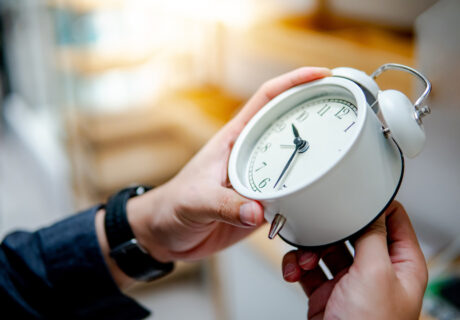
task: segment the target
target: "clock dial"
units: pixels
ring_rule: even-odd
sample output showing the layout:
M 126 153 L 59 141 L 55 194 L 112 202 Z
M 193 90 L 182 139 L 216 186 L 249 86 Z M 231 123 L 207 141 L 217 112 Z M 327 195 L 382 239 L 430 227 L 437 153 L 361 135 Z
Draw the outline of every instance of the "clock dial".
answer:
M 337 98 L 324 98 L 304 102 L 291 109 L 273 122 L 259 138 L 254 146 L 249 158 L 249 163 L 247 171 L 248 183 L 252 190 L 261 193 L 266 193 L 293 187 L 302 184 L 306 184 L 311 182 L 331 168 L 337 160 L 346 151 L 353 141 L 356 129 L 357 110 L 356 106 L 348 101 Z M 306 142 L 308 147 L 297 148 L 294 139 L 296 133 Z

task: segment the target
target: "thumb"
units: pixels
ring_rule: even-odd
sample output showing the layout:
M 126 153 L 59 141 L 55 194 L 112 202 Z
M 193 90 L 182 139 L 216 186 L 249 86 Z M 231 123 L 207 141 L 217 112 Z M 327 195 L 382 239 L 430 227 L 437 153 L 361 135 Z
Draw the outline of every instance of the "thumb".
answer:
M 207 205 L 208 207 L 205 213 L 208 219 L 225 222 L 233 225 L 240 226 L 253 227 L 261 225 L 264 221 L 263 215 L 264 211 L 262 205 L 255 201 L 244 198 L 231 189 L 220 187 L 214 198 Z
M 355 263 L 358 265 L 371 265 L 379 262 L 386 263 L 391 263 L 389 257 L 387 241 L 387 234 L 385 222 L 385 214 L 382 214 L 366 231 L 363 235 L 356 240 L 355 247 Z

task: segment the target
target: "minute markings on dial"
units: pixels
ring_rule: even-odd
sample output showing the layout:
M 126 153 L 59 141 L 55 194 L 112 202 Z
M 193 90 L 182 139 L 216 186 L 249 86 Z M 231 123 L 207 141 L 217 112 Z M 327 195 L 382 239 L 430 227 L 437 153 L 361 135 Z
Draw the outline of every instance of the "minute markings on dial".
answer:
M 256 157 L 253 157 L 250 162 L 249 167 L 249 176 L 248 174 L 249 183 L 251 187 L 252 190 L 255 191 L 261 192 L 261 191 L 256 185 L 254 181 L 254 177 L 253 175 L 254 171 L 253 169 L 255 158 Z
M 274 129 L 279 132 L 283 131 L 286 127 L 286 123 L 285 123 L 281 121 L 280 121 L 278 122 L 277 122 Z
M 297 121 L 302 122 L 307 119 L 307 118 L 309 115 L 309 113 L 305 110 L 303 110 L 296 118 Z
M 355 121 L 354 121 L 343 131 L 346 132 L 355 124 Z
M 264 161 L 263 160 L 261 166 L 256 169 L 255 168 L 255 172 L 256 172 L 266 167 L 267 165 L 268 164 Z
M 357 115 L 357 107 L 345 99 L 339 98 L 321 98 L 303 102 L 294 106 L 289 110 L 275 119 L 263 132 L 262 136 L 256 140 L 255 147 L 250 155 L 247 172 L 248 185 L 254 191 L 265 193 L 271 190 L 281 168 L 279 161 L 283 162 L 287 160 L 281 160 L 283 156 L 280 152 L 285 152 L 290 149 L 293 151 L 296 147 L 294 143 L 290 144 L 290 141 L 283 142 L 288 133 L 287 126 L 292 123 L 298 126 L 301 132 L 306 129 L 305 133 L 309 137 L 311 128 L 307 123 L 310 121 L 323 121 L 322 118 L 336 128 L 337 132 L 349 133 L 357 126 L 353 121 Z M 259 188 L 259 184 L 268 177 L 272 181 L 267 181 L 269 188 L 267 188 L 263 182 L 264 189 Z M 322 117 L 318 114 L 325 105 L 329 107 Z M 342 121 L 345 125 L 341 128 L 336 126 Z M 270 147 L 264 148 L 269 140 L 271 144 Z M 333 121 L 337 121 L 337 125 L 333 125 Z M 311 115 L 305 118 L 306 113 Z M 265 161 L 268 166 L 263 166 Z M 276 190 L 282 190 L 281 186 Z M 311 117 L 312 114 L 318 117 Z M 305 120 L 304 124 L 300 119 Z M 313 139 L 314 135 L 309 138 Z M 313 109 L 309 109 L 312 105 Z

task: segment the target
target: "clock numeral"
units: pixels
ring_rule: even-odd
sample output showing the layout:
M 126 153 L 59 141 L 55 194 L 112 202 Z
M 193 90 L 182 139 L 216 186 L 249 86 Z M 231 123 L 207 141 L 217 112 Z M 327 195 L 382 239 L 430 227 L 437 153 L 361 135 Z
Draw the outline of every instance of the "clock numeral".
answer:
M 263 188 L 267 186 L 267 185 L 271 180 L 270 178 L 266 178 L 264 179 L 259 183 L 258 187 L 262 189 Z
M 355 124 L 355 121 L 354 121 L 343 131 L 346 132 Z
M 339 119 L 344 119 L 342 118 L 350 112 L 350 109 L 348 107 L 344 106 L 336 113 L 335 112 L 335 117 L 337 117 Z
M 271 147 L 271 143 L 270 142 L 268 143 L 263 146 L 261 151 L 264 152 L 269 151 L 267 150 Z
M 318 110 L 317 114 L 321 116 L 325 116 L 323 115 L 328 112 L 331 108 L 332 107 L 327 104 L 326 104 L 319 110 Z
M 275 129 L 278 133 L 279 132 L 283 131 L 286 127 L 286 123 L 284 122 L 279 122 L 275 124 Z
M 266 162 L 262 162 L 261 166 L 254 171 L 256 172 L 262 169 L 267 166 L 267 163 Z
M 308 118 L 309 114 L 307 111 L 303 110 L 300 115 L 299 114 L 296 118 L 297 121 L 302 122 Z
M 283 189 L 287 188 L 286 184 L 283 184 L 281 189 Z

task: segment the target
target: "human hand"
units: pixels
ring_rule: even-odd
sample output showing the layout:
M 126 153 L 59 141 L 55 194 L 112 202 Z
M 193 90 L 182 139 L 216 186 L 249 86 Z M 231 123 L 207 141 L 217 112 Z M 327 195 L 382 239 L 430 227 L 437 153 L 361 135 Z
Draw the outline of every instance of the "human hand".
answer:
M 255 113 L 275 96 L 294 86 L 330 75 L 329 69 L 304 67 L 280 76 L 263 84 L 240 112 L 210 140 L 188 164 L 170 181 L 143 196 L 128 201 L 128 218 L 138 241 L 159 261 L 168 261 L 180 259 L 199 259 L 224 248 L 242 239 L 263 223 L 263 207 L 257 202 L 242 197 L 232 189 L 227 176 L 227 164 L 231 149 L 238 135 Z
M 355 256 L 354 261 L 343 243 L 320 251 L 292 251 L 285 255 L 282 264 L 284 279 L 289 282 L 299 281 L 303 289 L 309 298 L 308 319 L 418 319 L 420 313 L 422 300 L 427 282 L 427 270 L 425 260 L 407 214 L 401 204 L 394 201 L 387 210 L 355 243 Z M 321 256 L 335 278 L 328 281 L 318 265 Z

